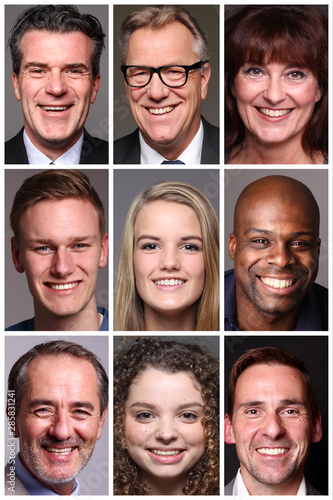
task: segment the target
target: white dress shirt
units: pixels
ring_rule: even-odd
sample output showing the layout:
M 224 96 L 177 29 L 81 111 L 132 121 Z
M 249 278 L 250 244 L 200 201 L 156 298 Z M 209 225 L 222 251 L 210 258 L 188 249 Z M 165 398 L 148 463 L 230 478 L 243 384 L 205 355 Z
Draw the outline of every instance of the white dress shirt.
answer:
M 23 135 L 23 139 L 27 154 L 29 164 L 44 165 L 48 165 L 52 163 L 56 165 L 72 165 L 80 163 L 81 152 L 84 138 L 84 134 L 83 131 L 77 142 L 68 150 L 62 155 L 53 161 L 40 151 L 37 148 L 31 141 L 28 136 L 24 129 Z

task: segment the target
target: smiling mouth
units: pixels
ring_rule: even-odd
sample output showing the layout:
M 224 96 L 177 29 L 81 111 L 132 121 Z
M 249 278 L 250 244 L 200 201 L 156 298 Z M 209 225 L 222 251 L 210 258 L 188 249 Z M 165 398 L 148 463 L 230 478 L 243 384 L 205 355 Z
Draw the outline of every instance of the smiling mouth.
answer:
M 273 117 L 271 118 L 284 116 L 286 115 L 289 114 L 293 111 L 293 108 L 289 109 L 285 109 L 275 110 L 267 108 L 262 108 L 256 107 L 257 110 L 262 114 L 266 116 Z
M 72 283 L 58 284 L 46 283 L 46 285 L 50 288 L 54 290 L 64 290 L 71 289 L 78 285 L 79 283 L 79 281 Z
M 166 106 L 168 107 L 160 108 L 148 108 L 149 113 L 156 115 L 160 115 L 169 113 L 175 109 L 175 106 Z
M 55 455 L 62 456 L 70 454 L 76 447 L 62 448 L 61 449 L 57 448 L 50 447 L 46 446 L 43 446 L 44 449 L 50 453 L 51 453 Z
M 48 112 L 61 112 L 65 111 L 71 107 L 73 105 L 59 106 L 47 106 L 39 105 L 41 109 L 42 109 Z
M 178 455 L 184 451 L 185 450 L 178 450 L 180 449 L 172 450 L 165 450 L 153 449 L 148 450 L 151 451 L 153 454 L 161 456 L 174 456 Z
M 279 289 L 284 289 L 292 286 L 296 281 L 296 279 L 284 279 L 284 280 L 269 278 L 259 276 L 259 279 L 265 284 L 271 287 Z
M 286 454 L 289 450 L 289 448 L 259 448 L 255 450 L 262 455 L 269 455 L 273 456 L 278 455 L 282 455 Z
M 157 285 L 168 286 L 172 286 L 181 285 L 185 283 L 185 281 L 177 279 L 161 279 L 163 280 L 158 280 L 153 282 Z

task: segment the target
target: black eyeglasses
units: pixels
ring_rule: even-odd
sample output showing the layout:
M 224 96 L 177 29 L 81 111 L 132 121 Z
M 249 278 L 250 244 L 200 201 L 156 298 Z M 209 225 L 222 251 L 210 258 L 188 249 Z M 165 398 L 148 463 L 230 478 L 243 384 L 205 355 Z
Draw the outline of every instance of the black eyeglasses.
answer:
M 154 73 L 157 73 L 162 83 L 169 87 L 174 88 L 184 86 L 187 81 L 189 71 L 201 68 L 206 61 L 200 61 L 192 65 L 172 65 L 155 68 L 151 67 L 130 65 L 126 66 L 121 66 L 121 71 L 123 72 L 126 83 L 132 87 L 139 88 L 148 85 L 151 80 Z

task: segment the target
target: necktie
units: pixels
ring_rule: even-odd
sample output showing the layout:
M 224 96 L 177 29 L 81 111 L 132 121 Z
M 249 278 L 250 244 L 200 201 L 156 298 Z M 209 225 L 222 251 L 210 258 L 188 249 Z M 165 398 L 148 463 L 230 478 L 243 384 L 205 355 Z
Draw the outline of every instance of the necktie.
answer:
M 183 164 L 185 163 L 179 160 L 177 160 L 169 161 L 166 160 L 161 163 L 162 164 Z

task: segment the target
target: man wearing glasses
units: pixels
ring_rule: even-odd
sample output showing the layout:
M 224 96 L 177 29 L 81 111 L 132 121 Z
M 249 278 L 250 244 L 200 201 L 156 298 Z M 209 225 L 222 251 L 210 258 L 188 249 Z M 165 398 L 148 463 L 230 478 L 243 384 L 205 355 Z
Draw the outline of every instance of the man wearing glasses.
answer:
M 122 24 L 120 37 L 121 67 L 125 80 L 126 94 L 134 118 L 139 128 L 132 133 L 116 141 L 114 145 L 114 164 L 120 164 L 219 164 L 219 129 L 208 123 L 201 115 L 201 101 L 206 98 L 211 71 L 205 36 L 194 17 L 184 9 L 178 6 L 150 6 L 129 16 Z

